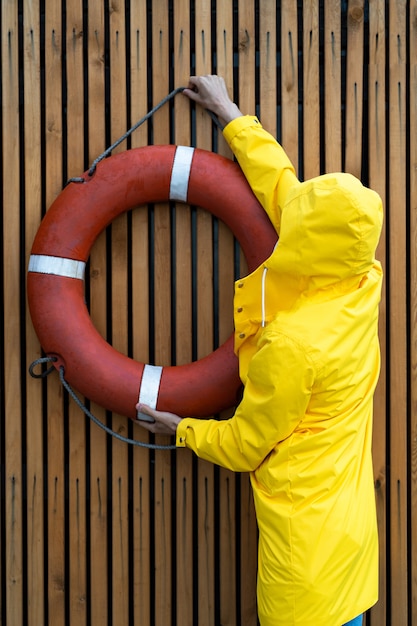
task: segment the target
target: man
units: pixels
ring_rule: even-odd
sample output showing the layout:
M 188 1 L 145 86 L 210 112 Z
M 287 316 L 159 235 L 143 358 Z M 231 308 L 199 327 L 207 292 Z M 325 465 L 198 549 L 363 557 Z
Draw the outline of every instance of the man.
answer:
M 222 421 L 187 418 L 141 406 L 139 410 L 152 416 L 156 422 L 142 425 L 153 433 L 176 435 L 177 446 L 191 448 L 200 457 L 235 471 L 250 472 L 259 530 L 258 609 L 261 626 L 337 626 L 362 623 L 362 614 L 378 600 L 378 549 L 371 452 L 373 396 L 379 374 L 378 311 L 382 279 L 381 265 L 374 259 L 382 225 L 382 207 L 380 197 L 349 174 L 329 174 L 301 183 L 283 149 L 254 116 L 245 116 L 229 98 L 223 79 L 217 76 L 192 77 L 184 95 L 217 115 L 225 124 L 223 132 L 252 189 L 276 229 L 279 240 L 271 256 L 258 269 L 235 284 L 235 346 L 245 393 L 232 418 Z

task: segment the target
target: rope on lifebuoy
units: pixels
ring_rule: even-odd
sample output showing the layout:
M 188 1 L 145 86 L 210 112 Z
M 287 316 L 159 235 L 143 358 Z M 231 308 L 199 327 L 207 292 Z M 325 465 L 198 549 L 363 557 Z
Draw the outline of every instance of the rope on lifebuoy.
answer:
M 125 140 L 138 128 L 166 103 L 178 94 L 184 91 L 185 87 L 180 87 L 173 90 L 145 115 L 139 120 L 126 132 L 93 161 L 88 171 L 89 176 L 93 175 L 99 162 L 105 158 L 121 143 Z M 222 131 L 223 127 L 220 123 L 216 115 L 210 110 L 206 109 L 206 111 L 210 116 L 217 127 Z M 73 177 L 67 181 L 67 183 L 74 182 L 84 183 L 87 181 L 82 177 Z
M 28 369 L 31 376 L 38 379 L 42 378 L 46 378 L 49 374 L 56 370 L 52 364 L 47 370 L 42 371 L 40 374 L 36 374 L 34 370 L 36 366 L 48 363 L 52 363 L 56 362 L 56 357 L 42 357 L 33 361 L 30 365 Z
M 121 442 L 140 447 L 157 450 L 173 450 L 177 449 L 177 445 L 154 444 L 152 443 L 139 441 L 135 439 L 125 437 L 114 431 L 101 422 L 86 406 L 80 399 L 66 380 L 64 367 L 60 365 L 59 372 L 60 382 L 73 400 L 89 419 L 100 428 L 113 437 Z M 56 362 L 56 357 L 42 357 L 33 361 L 29 367 L 29 373 L 34 378 L 45 378 L 56 369 L 52 365 L 46 370 L 37 375 L 34 370 L 36 366 Z
M 93 422 L 108 434 L 122 442 L 130 444 L 135 446 L 158 450 L 174 450 L 178 447 L 175 444 L 169 445 L 148 443 L 125 437 L 114 431 L 108 427 L 91 413 L 87 407 L 81 401 L 72 389 L 68 382 L 65 379 L 63 366 L 61 366 L 59 370 L 59 375 L 61 383 L 78 406 L 89 418 Z

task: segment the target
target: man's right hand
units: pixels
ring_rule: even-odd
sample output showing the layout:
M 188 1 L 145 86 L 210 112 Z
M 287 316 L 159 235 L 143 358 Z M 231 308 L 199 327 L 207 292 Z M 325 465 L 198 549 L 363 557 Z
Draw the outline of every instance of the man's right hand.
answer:
M 183 92 L 187 97 L 203 107 L 213 112 L 225 125 L 234 119 L 243 115 L 235 103 L 230 98 L 228 94 L 224 79 L 220 76 L 214 75 L 206 75 L 204 76 L 194 76 L 190 77 L 188 86 Z

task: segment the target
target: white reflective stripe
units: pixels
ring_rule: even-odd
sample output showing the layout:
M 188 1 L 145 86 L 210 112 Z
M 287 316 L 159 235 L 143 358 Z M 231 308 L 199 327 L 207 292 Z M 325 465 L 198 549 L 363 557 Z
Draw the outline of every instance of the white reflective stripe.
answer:
M 31 255 L 29 262 L 28 271 L 32 272 L 55 275 L 72 278 L 83 280 L 84 278 L 86 262 L 71 259 L 44 255 Z
M 169 198 L 172 200 L 176 200 L 186 202 L 188 193 L 188 186 L 192 160 L 193 158 L 194 148 L 185 146 L 178 146 L 175 153 L 171 177 Z
M 159 390 L 163 367 L 159 366 L 154 366 L 146 364 L 144 367 L 139 395 L 138 402 L 146 405 L 155 410 L 156 407 Z M 138 411 L 137 414 L 137 419 L 151 422 L 155 421 L 151 417 Z

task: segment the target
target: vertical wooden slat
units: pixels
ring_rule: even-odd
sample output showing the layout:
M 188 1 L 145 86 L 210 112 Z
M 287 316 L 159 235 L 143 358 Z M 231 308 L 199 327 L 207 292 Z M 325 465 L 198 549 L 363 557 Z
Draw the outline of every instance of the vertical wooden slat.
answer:
M 5 556 L 5 613 L 8 625 L 19 626 L 22 620 L 23 602 L 23 570 L 22 521 L 22 462 L 21 453 L 22 435 L 21 431 L 20 346 L 20 273 L 19 245 L 20 215 L 15 199 L 19 198 L 20 177 L 19 172 L 19 50 L 17 5 L 11 1 L 2 5 L 2 116 L 3 130 L 2 134 L 3 170 L 3 207 L 9 207 L 3 214 L 3 258 L 4 311 L 4 360 L 5 382 L 4 396 L 5 416 L 5 536 L 6 544 L 3 549 Z
M 87 606 L 86 553 L 86 484 L 85 451 L 86 444 L 85 431 L 85 416 L 71 400 L 69 406 L 68 442 L 69 448 L 69 513 L 69 536 L 67 540 L 69 544 L 69 608 L 70 622 L 82 625 L 87 623 Z M 73 0 L 67 5 L 66 22 L 66 35 L 67 113 L 67 177 L 79 176 L 84 168 L 84 113 L 83 62 L 83 16 L 81 0 Z
M 134 623 L 141 624 L 151 623 L 150 593 L 151 589 L 150 554 L 151 550 L 150 539 L 150 494 L 149 453 L 147 449 L 135 447 L 133 451 L 133 547 L 133 602 Z M 149 362 L 149 309 L 147 305 L 149 301 L 148 258 L 149 251 L 148 238 L 148 211 L 144 206 L 132 212 L 132 306 L 133 328 L 133 355 L 135 359 L 145 363 Z M 134 1 L 131 5 L 130 32 L 130 60 L 131 112 L 132 124 L 143 117 L 147 110 L 148 93 L 146 81 L 147 69 L 147 50 L 146 3 Z M 148 127 L 145 123 L 135 131 L 131 138 L 132 147 L 146 146 Z M 144 442 L 149 440 L 147 432 L 138 426 L 134 430 L 134 437 Z
M 194 608 L 199 599 L 193 597 L 194 566 L 193 523 L 193 464 L 192 453 L 188 450 L 179 450 L 176 455 L 176 571 L 176 618 L 178 624 L 192 624 Z M 183 364 L 192 361 L 192 300 L 190 286 L 192 282 L 191 227 L 191 208 L 177 204 L 175 212 L 175 257 L 176 267 L 174 268 L 176 289 L 175 299 L 176 323 L 176 364 Z M 177 2 L 175 6 L 174 19 L 174 86 L 187 86 L 190 73 L 190 15 L 188 2 Z M 176 145 L 191 145 L 190 104 L 187 98 L 178 96 L 175 101 L 175 111 L 174 115 L 175 133 L 174 140 Z
M 236 479 L 229 470 L 219 469 L 220 526 L 219 533 L 220 585 L 220 617 L 223 624 L 235 623 L 237 618 L 235 596 L 239 592 L 237 588 L 238 567 L 240 574 L 239 551 L 236 535 L 240 521 L 235 518 Z M 232 306 L 233 296 L 234 264 L 234 240 L 231 232 L 220 221 L 218 225 L 219 293 L 219 343 L 223 343 L 232 332 L 233 314 Z M 216 72 L 224 78 L 229 95 L 233 98 L 233 7 L 231 3 L 218 3 L 216 14 L 216 59 L 217 63 Z M 231 151 L 219 131 L 217 153 L 231 158 Z M 233 410 L 224 413 L 223 419 L 233 414 Z
M 255 70 L 255 56 L 256 52 L 255 45 L 255 9 L 254 4 L 240 0 L 238 4 L 238 46 L 239 56 L 238 60 L 239 64 L 239 104 L 245 114 L 250 114 L 255 112 L 255 87 L 256 83 Z
M 234 277 L 233 268 L 234 256 L 233 235 L 229 229 L 225 227 L 223 223 L 219 221 L 219 342 L 223 343 L 233 330 L 233 283 Z M 216 44 L 216 73 L 224 78 L 230 97 L 233 98 L 233 83 L 232 79 L 233 61 L 233 8 L 231 4 L 219 3 L 216 12 L 216 29 L 217 33 Z M 218 133 L 217 153 L 231 158 L 231 151 L 221 133 Z
M 126 444 L 113 438 L 112 443 L 112 524 L 111 528 L 112 542 L 111 575 L 112 611 L 113 621 L 120 624 L 127 623 L 129 619 L 129 559 L 128 540 L 129 536 L 128 523 L 128 449 Z M 110 64 L 110 120 L 111 142 L 117 140 L 127 130 L 126 83 L 126 53 L 125 4 L 124 0 L 113 0 L 109 4 L 109 42 Z M 128 354 L 128 281 L 127 252 L 128 246 L 127 215 L 123 214 L 113 221 L 111 228 L 111 341 L 114 348 L 124 354 Z M 113 414 L 112 419 L 112 429 L 123 436 L 127 436 L 127 418 Z M 127 147 L 124 141 L 114 150 L 113 154 L 124 151 Z
M 169 451 L 155 451 L 154 482 L 155 592 L 154 605 L 156 625 L 170 623 L 172 602 L 171 582 L 172 568 L 171 525 L 172 521 L 171 498 L 171 456 Z M 169 364 L 171 359 L 171 296 L 170 281 L 166 279 L 170 274 L 170 208 L 168 203 L 154 207 L 154 255 L 155 269 L 154 277 L 155 361 L 161 365 Z M 168 1 L 153 3 L 152 18 L 152 73 L 153 105 L 159 102 L 170 92 L 169 75 L 169 24 Z M 153 116 L 153 144 L 169 144 L 169 109 L 166 105 Z M 158 443 L 165 444 L 171 443 L 169 437 L 158 437 Z
M 197 466 L 198 512 L 197 514 L 198 550 L 198 623 L 204 626 L 212 626 L 215 622 L 215 587 L 214 570 L 215 566 L 214 537 L 214 467 L 209 463 L 199 460 Z M 212 311 L 213 303 L 212 281 L 213 265 L 211 228 L 212 220 L 210 214 L 198 208 L 196 215 L 196 251 L 197 303 L 197 358 L 201 358 L 212 351 L 213 323 Z M 211 3 L 207 0 L 202 0 L 195 5 L 195 70 L 197 75 L 211 74 Z M 200 148 L 211 150 L 211 119 L 201 107 L 196 107 L 196 145 Z
M 27 477 L 27 568 L 28 575 L 27 602 L 28 622 L 29 626 L 45 623 L 44 588 L 45 581 L 44 568 L 44 531 L 43 498 L 44 486 L 42 389 L 39 381 L 27 375 L 27 404 L 26 409 L 30 416 L 26 424 L 26 437 L 29 444 L 26 449 Z M 24 105 L 25 125 L 24 129 L 25 201 L 26 248 L 26 259 L 28 259 L 31 246 L 41 218 L 41 136 L 40 67 L 40 45 L 39 2 L 26 1 L 23 8 L 24 22 L 24 88 L 25 92 Z M 26 348 L 27 352 L 26 371 L 33 359 L 41 357 L 41 350 L 28 314 L 26 320 Z
M 369 74 L 368 87 L 369 99 L 367 121 L 369 132 L 369 185 L 380 194 L 385 209 L 386 203 L 386 125 L 385 102 L 385 69 L 386 57 L 385 34 L 385 0 L 376 0 L 369 4 Z M 387 557 L 387 534 L 386 513 L 387 499 L 386 460 L 386 429 L 387 409 L 386 405 L 387 383 L 387 371 L 386 362 L 387 356 L 386 333 L 386 281 L 384 281 L 380 310 L 379 332 L 381 349 L 381 373 L 375 396 L 374 411 L 373 454 L 380 554 L 379 559 L 379 601 L 371 612 L 371 624 L 385 624 L 387 619 L 387 581 L 386 577 Z M 385 272 L 386 268 L 385 224 L 376 256 L 381 262 Z
M 233 473 L 222 469 L 219 473 L 219 501 L 220 509 L 219 513 L 220 517 L 219 531 L 219 549 L 220 569 L 219 574 L 220 596 L 220 614 L 221 624 L 228 626 L 233 626 L 237 621 L 237 617 L 236 594 L 237 590 L 236 583 L 236 528 L 239 517 L 236 516 L 236 481 Z
M 332 172 L 341 171 L 341 150 L 342 146 L 341 127 L 341 115 L 340 111 L 342 83 L 341 70 L 341 9 L 339 0 L 324 4 L 324 128 L 325 172 Z
M 410 2 L 409 31 L 409 63 L 410 67 L 409 80 L 410 98 L 409 115 L 410 133 L 410 161 L 409 165 L 410 175 L 410 281 L 411 359 L 411 425 L 410 432 L 411 436 L 410 447 L 411 475 L 411 497 L 408 507 L 411 519 L 411 624 L 417 623 L 417 521 L 415 513 L 417 509 L 417 1 Z
M 303 178 L 308 179 L 320 174 L 320 101 L 319 78 L 319 1 L 304 0 L 303 5 Z
M 245 553 L 245 558 L 241 568 L 241 623 L 256 624 L 256 570 L 254 560 L 254 537 L 256 537 L 256 521 L 254 512 L 252 492 L 248 477 L 245 473 L 241 478 L 240 501 L 240 544 L 239 548 L 241 556 Z M 243 113 L 255 113 L 255 18 L 254 5 L 250 3 L 239 1 L 239 8 L 238 25 L 239 31 L 238 35 L 239 57 L 239 104 Z
M 89 613 L 93 626 L 107 623 L 109 607 L 108 580 L 108 567 L 109 559 L 107 538 L 108 534 L 108 481 L 107 458 L 107 437 L 103 431 L 91 424 L 90 435 L 89 464 L 90 468 L 89 483 L 90 501 L 89 529 L 90 537 L 89 572 L 91 595 L 89 599 Z M 92 163 L 97 156 L 106 148 L 105 123 L 105 40 L 104 3 L 88 2 L 88 162 Z M 103 337 L 107 337 L 106 292 L 107 264 L 106 259 L 106 233 L 102 233 L 96 241 L 90 256 L 90 312 L 94 325 Z M 106 423 L 106 412 L 96 404 L 92 404 L 91 409 L 95 416 Z
M 407 327 L 406 296 L 407 292 L 406 275 L 406 208 L 407 204 L 406 187 L 406 175 L 403 165 L 406 161 L 406 1 L 401 0 L 389 4 L 389 127 L 388 135 L 389 147 L 389 278 L 390 372 L 390 538 L 391 602 L 391 620 L 396 624 L 406 624 L 408 619 L 408 600 L 407 585 L 408 565 L 407 561 L 408 541 L 407 516 L 407 378 Z
M 58 379 L 51 376 L 48 380 L 48 425 L 47 429 L 48 443 L 47 457 L 48 471 L 48 501 L 47 506 L 48 520 L 47 524 L 48 532 L 48 608 L 49 620 L 58 626 L 65 623 L 65 594 L 66 590 L 65 569 L 65 491 L 63 393 Z M 62 21 L 61 17 L 62 7 L 61 2 L 48 2 L 45 12 L 45 115 L 46 147 L 45 158 L 46 207 L 48 208 L 62 189 L 62 142 L 63 138 L 62 129 Z
M 275 137 L 277 137 L 277 55 L 276 51 L 277 41 L 276 25 L 277 13 L 276 0 L 268 0 L 262 3 L 259 18 L 259 32 L 260 76 L 259 80 L 260 86 L 260 100 L 259 104 L 261 121 L 264 127 Z
M 299 157 L 299 125 L 298 82 L 298 47 L 297 0 L 282 0 L 281 7 L 281 91 L 282 110 L 281 117 L 281 142 L 283 147 L 298 172 L 299 167 L 298 159 Z
M 364 18 L 364 0 L 350 0 L 348 7 L 347 42 L 346 110 L 345 171 L 349 172 L 359 178 L 361 177 L 362 155 L 362 110 L 363 88 L 363 40 Z
M 216 73 L 224 78 L 228 93 L 232 100 L 236 100 L 233 88 L 233 7 L 232 3 L 218 2 L 216 8 Z M 219 130 L 218 135 L 218 146 L 217 153 L 231 157 L 231 151 Z
M 241 492 L 236 500 L 236 490 L 241 491 L 241 482 L 247 480 L 247 475 L 239 476 L 238 480 L 228 470 L 220 470 L 219 475 L 220 505 L 220 565 L 221 613 L 222 623 L 238 623 L 237 609 L 239 613 L 241 622 L 250 626 L 253 606 L 251 601 L 254 597 L 255 587 L 252 583 L 253 547 L 256 555 L 256 535 L 247 538 L 246 530 L 250 531 L 245 524 L 245 514 L 249 515 L 254 512 L 251 508 L 240 515 L 238 506 L 241 501 Z M 219 342 L 225 341 L 232 331 L 233 315 L 234 247 L 232 232 L 219 222 Z M 217 48 L 217 73 L 224 77 L 230 96 L 233 97 L 233 8 L 231 4 L 221 3 L 216 12 Z M 219 153 L 230 157 L 232 152 L 221 137 L 217 148 Z M 236 595 L 239 603 L 238 609 L 231 604 Z M 243 562 L 247 568 L 247 575 L 241 576 Z M 221 417 L 226 418 L 234 413 L 232 409 Z M 247 105 L 240 103 L 243 109 Z M 239 537 L 240 543 L 236 543 Z

